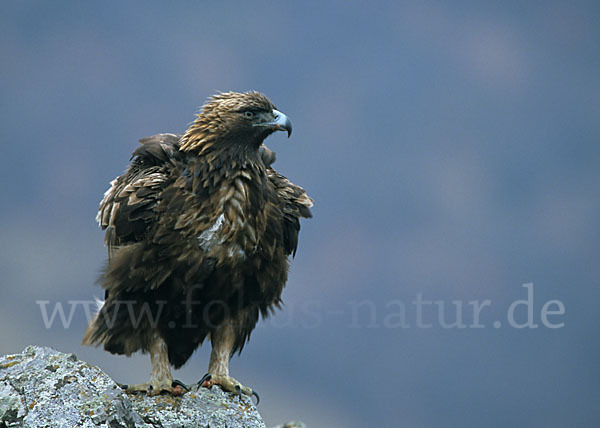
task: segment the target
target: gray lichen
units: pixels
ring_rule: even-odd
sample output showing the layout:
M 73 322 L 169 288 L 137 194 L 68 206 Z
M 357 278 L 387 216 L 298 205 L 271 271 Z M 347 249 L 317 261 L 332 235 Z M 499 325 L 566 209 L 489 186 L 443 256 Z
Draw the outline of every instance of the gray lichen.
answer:
M 215 428 L 265 428 L 265 424 L 249 398 L 232 396 L 215 387 L 210 390 L 202 388 L 179 397 L 163 395 L 151 397 L 142 394 L 126 395 L 112 379 L 98 368 L 77 359 L 75 355 L 62 353 L 47 347 L 29 346 L 20 354 L 0 357 L 0 428 L 17 427 L 84 427 L 129 428 L 138 427 L 151 428 L 155 427 L 168 428 L 208 427 Z

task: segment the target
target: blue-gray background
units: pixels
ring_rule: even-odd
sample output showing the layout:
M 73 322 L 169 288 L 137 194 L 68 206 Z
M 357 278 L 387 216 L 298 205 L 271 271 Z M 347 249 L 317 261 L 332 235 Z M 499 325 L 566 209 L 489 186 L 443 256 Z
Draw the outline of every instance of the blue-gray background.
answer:
M 159 132 L 182 132 L 206 97 L 218 91 L 255 89 L 264 92 L 295 122 L 292 139 L 276 134 L 267 142 L 278 154 L 277 168 L 309 191 L 316 201 L 313 220 L 304 222 L 299 249 L 284 296 L 286 309 L 258 327 L 241 357 L 232 360 L 232 375 L 262 392 L 261 412 L 270 426 L 295 418 L 311 426 L 530 427 L 598 426 L 600 416 L 598 318 L 600 183 L 600 14 L 596 2 L 231 2 L 57 2 L 4 0 L 0 6 L 0 118 L 2 205 L 0 212 L 0 353 L 14 353 L 33 343 L 53 346 L 97 364 L 119 381 L 144 381 L 149 373 L 149 358 L 112 356 L 99 349 L 80 347 L 86 317 L 79 307 L 68 329 L 57 321 L 46 330 L 37 301 L 46 300 L 52 305 L 103 295 L 94 282 L 105 259 L 102 236 L 94 221 L 97 205 L 110 180 L 124 169 L 138 138 Z M 425 300 L 443 300 L 448 321 L 453 320 L 451 301 L 462 301 L 466 325 L 472 323 L 469 301 L 492 301 L 480 316 L 485 328 L 443 329 L 432 306 L 422 316 L 433 328 L 417 328 L 414 301 L 420 292 Z M 525 283 L 534 283 L 533 316 L 539 328 L 514 329 L 506 323 L 509 304 L 526 296 Z M 190 383 L 206 372 L 208 349 L 200 349 L 176 376 Z M 565 326 L 554 330 L 541 325 L 540 310 L 548 300 L 561 300 L 566 312 L 548 319 Z M 400 300 L 406 305 L 406 328 L 397 328 Z M 526 318 L 523 304 L 515 311 L 519 323 Z

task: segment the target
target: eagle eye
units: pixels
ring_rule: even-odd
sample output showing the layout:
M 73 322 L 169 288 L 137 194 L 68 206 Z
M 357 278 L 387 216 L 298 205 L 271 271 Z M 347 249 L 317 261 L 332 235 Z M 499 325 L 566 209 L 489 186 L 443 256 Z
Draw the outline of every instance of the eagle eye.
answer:
M 255 114 L 254 112 L 250 110 L 247 110 L 243 112 L 244 117 L 248 119 L 252 119 L 253 118 Z

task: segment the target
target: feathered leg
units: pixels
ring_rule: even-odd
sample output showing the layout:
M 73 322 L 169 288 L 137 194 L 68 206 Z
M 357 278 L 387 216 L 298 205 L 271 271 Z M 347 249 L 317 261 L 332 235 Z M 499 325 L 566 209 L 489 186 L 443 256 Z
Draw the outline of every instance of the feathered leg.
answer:
M 210 388 L 214 385 L 219 385 L 223 390 L 234 393 L 238 395 L 244 394 L 250 396 L 254 395 L 257 399 L 257 405 L 260 396 L 252 389 L 243 385 L 235 379 L 229 376 L 229 361 L 234 344 L 235 338 L 233 325 L 230 321 L 226 321 L 218 327 L 211 335 L 211 342 L 212 348 L 209 365 L 208 372 L 199 383 L 199 386 Z
M 168 347 L 162 338 L 157 334 L 149 350 L 151 359 L 152 369 L 151 378 L 149 382 L 135 385 L 121 385 L 128 393 L 139 392 L 145 392 L 149 395 L 157 395 L 164 391 L 176 395 L 180 395 L 183 391 L 178 387 L 173 387 L 173 380 L 170 367 L 168 355 Z

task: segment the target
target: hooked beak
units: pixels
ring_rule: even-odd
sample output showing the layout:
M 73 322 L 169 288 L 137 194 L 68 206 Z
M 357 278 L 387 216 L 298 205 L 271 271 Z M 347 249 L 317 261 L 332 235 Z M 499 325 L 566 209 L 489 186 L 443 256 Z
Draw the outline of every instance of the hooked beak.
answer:
M 292 132 L 292 124 L 289 118 L 283 113 L 275 109 L 274 108 L 272 112 L 276 119 L 268 122 L 258 123 L 253 126 L 268 126 L 273 128 L 274 130 L 287 131 L 288 137 L 289 138 Z

